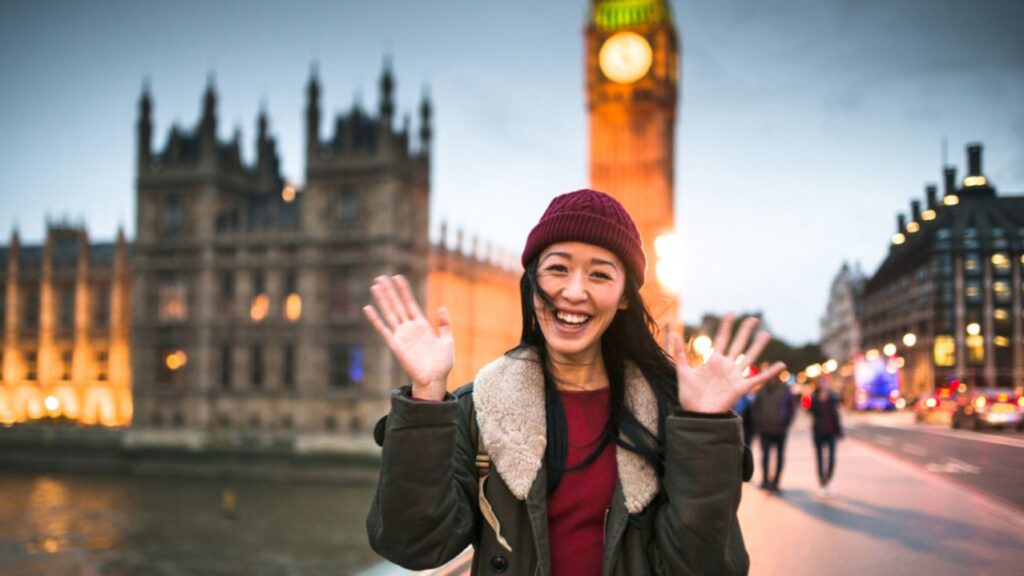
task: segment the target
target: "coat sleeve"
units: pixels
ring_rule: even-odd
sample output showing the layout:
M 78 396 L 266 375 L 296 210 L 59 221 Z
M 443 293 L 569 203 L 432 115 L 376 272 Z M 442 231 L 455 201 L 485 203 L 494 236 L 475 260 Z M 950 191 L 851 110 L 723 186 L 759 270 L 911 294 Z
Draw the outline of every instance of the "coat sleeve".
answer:
M 740 420 L 736 418 L 707 418 L 671 416 L 666 421 L 666 452 L 662 500 L 654 523 L 658 558 L 654 559 L 664 574 L 682 575 L 715 574 L 728 575 L 749 573 L 749 559 L 743 540 L 737 515 L 742 491 L 744 453 Z
M 390 561 L 412 570 L 435 568 L 455 557 L 473 541 L 477 528 L 475 447 L 468 439 L 467 402 L 448 400 L 436 403 L 420 402 L 410 399 L 405 390 L 398 390 L 392 394 L 392 407 L 385 424 L 379 480 L 367 519 L 367 529 L 371 548 Z

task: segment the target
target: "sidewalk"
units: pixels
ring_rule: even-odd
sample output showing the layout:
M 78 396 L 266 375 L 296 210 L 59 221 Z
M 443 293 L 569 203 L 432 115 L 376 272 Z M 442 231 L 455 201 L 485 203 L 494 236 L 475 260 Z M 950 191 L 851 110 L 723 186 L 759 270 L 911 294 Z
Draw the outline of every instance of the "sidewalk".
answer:
M 755 475 L 745 486 L 739 516 L 752 562 L 751 575 L 920 575 L 1007 574 L 1020 573 L 1020 554 L 1024 551 L 1024 516 L 977 494 L 966 492 L 950 481 L 899 460 L 864 443 L 848 438 L 838 444 L 834 482 L 838 495 L 825 499 L 817 499 L 816 464 L 808 417 L 801 413 L 788 437 L 780 495 L 771 495 L 757 488 L 761 479 L 759 443 L 754 441 Z

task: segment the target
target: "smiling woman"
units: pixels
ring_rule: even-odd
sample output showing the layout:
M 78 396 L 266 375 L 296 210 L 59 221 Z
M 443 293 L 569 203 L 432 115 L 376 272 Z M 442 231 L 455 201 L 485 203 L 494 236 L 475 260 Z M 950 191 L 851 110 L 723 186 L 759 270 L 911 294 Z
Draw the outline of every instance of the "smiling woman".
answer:
M 447 314 L 442 307 L 438 333 L 428 324 L 405 277 L 379 277 L 371 289 L 377 306 L 364 307 L 365 315 L 395 355 L 413 383 L 393 393 L 391 413 L 378 424 L 375 435 L 384 449 L 377 491 L 367 522 L 370 543 L 383 557 L 413 570 L 438 567 L 473 545 L 473 573 L 577 575 L 746 574 L 749 562 L 736 516 L 743 479 L 748 475 L 738 418 L 728 410 L 737 399 L 780 373 L 780 362 L 754 376 L 744 376 L 771 338 L 764 332 L 751 339 L 756 320 L 743 322 L 732 339 L 732 317 L 727 315 L 703 363 L 692 368 L 680 334 L 672 333 L 668 353 L 654 340 L 652 319 L 639 292 L 645 281 L 646 259 L 638 230 L 623 206 L 603 192 L 580 190 L 555 198 L 528 236 L 522 256 L 524 271 L 520 284 L 523 323 L 519 346 L 483 368 L 473 383 L 449 393 L 447 380 L 453 364 L 453 339 Z

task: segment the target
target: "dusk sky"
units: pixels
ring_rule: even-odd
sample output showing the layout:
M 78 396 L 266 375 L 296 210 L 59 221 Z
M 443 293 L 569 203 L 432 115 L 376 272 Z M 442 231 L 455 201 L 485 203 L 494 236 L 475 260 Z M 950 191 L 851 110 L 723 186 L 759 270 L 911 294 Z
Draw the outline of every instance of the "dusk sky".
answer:
M 431 222 L 435 238 L 441 221 L 516 253 L 552 196 L 588 185 L 583 39 L 587 0 L 444 1 L 402 0 L 291 2 L 1 1 L 0 6 L 0 177 L 5 181 L 0 206 L 0 245 L 16 225 L 25 244 L 41 242 L 47 217 L 84 221 L 94 242 L 113 239 L 119 224 L 134 238 L 134 156 L 137 103 L 145 78 L 150 83 L 155 115 L 154 147 L 163 148 L 172 122 L 191 130 L 199 118 L 203 88 L 212 73 L 219 96 L 219 136 L 226 140 L 240 126 L 247 158 L 253 158 L 256 113 L 265 102 L 287 180 L 304 182 L 304 90 L 312 62 L 318 62 L 325 114 L 320 137 L 326 138 L 335 113 L 349 111 L 355 102 L 376 113 L 378 79 L 385 56 L 390 56 L 397 81 L 398 117 L 414 111 L 425 88 L 435 105 Z M 948 141 L 948 158 L 963 175 L 967 142 L 984 143 L 984 171 L 1001 195 L 1024 193 L 1024 0 L 676 0 L 672 4 L 683 50 L 676 167 L 676 217 L 685 247 L 684 319 L 692 323 L 705 312 L 762 310 L 775 334 L 795 344 L 817 339 L 831 281 L 844 260 L 856 262 L 870 275 L 886 255 L 897 217 L 929 182 L 941 181 L 943 140 Z

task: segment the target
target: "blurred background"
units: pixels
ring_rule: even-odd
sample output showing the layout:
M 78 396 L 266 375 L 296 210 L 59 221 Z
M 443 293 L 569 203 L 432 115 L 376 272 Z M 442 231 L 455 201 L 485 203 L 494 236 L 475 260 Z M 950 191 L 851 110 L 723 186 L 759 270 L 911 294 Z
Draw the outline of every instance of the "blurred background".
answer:
M 815 501 L 811 443 L 790 442 L 790 475 L 810 483 L 779 499 L 754 491 L 740 511 L 753 556 L 781 561 L 753 565 L 760 572 L 835 570 L 827 554 L 772 555 L 782 543 L 826 553 L 842 539 L 850 571 L 973 573 L 1002 567 L 999 548 L 1021 543 L 1024 353 L 1024 109 L 1024 40 L 1016 31 L 1024 6 L 1015 0 L 781 0 L 768 3 L 646 0 L 375 2 L 14 2 L 0 3 L 0 172 L 8 183 L 0 204 L 0 424 L 0 557 L 13 574 L 296 574 L 389 569 L 366 545 L 363 525 L 380 453 L 369 435 L 405 376 L 360 316 L 374 276 L 394 272 L 408 276 L 431 318 L 442 303 L 451 310 L 457 349 L 452 386 L 468 382 L 482 365 L 516 344 L 519 335 L 518 256 L 527 233 L 554 195 L 589 186 L 617 196 L 639 223 L 650 265 L 644 294 L 661 330 L 684 325 L 696 351 L 706 353 L 721 314 L 757 315 L 776 338 L 764 358 L 788 363 L 783 379 L 795 401 L 809 407 L 815 384 L 831 389 L 844 406 L 852 441 L 843 445 L 858 470 L 843 498 Z M 789 541 L 757 531 L 768 517 L 780 518 Z M 809 420 L 801 410 L 793 434 L 811 436 Z M 901 491 L 907 482 L 923 482 L 937 492 Z M 902 564 L 869 564 L 880 556 L 905 559 Z M 977 534 L 964 544 L 948 534 Z

